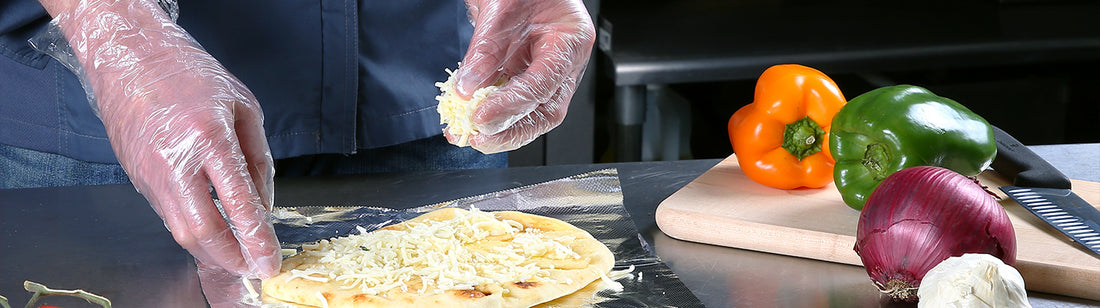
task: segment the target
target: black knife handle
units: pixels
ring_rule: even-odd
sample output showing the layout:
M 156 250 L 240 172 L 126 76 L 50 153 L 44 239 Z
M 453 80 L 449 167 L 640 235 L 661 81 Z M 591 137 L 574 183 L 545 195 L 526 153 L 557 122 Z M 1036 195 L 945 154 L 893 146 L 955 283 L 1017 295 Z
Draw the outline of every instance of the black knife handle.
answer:
M 993 130 L 997 149 L 997 153 L 991 165 L 994 170 L 1012 180 L 1014 186 L 1065 189 L 1071 189 L 1071 182 L 1065 175 L 1013 137 L 994 125 Z

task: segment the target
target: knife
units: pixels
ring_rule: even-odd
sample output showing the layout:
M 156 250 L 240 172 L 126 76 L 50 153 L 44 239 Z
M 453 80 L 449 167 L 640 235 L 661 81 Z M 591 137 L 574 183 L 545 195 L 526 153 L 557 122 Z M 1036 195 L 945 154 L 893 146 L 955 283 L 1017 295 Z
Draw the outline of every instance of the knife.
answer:
M 997 153 L 991 165 L 994 170 L 1013 181 L 1013 185 L 999 188 L 1026 209 L 1093 253 L 1100 259 L 1100 211 L 1071 191 L 1071 182 L 1065 175 L 1013 137 L 996 126 L 992 126 L 997 149 Z

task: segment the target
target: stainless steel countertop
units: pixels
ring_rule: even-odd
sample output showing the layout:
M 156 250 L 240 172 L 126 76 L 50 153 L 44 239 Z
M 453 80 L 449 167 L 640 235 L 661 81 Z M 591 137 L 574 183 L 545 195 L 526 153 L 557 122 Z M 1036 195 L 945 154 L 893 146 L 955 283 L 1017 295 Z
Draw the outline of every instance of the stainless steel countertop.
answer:
M 276 180 L 276 204 L 282 206 L 319 205 L 366 205 L 406 208 L 532 184 L 605 168 L 618 168 L 626 207 L 642 235 L 654 252 L 676 272 L 687 287 L 708 307 L 850 307 L 915 306 L 883 302 L 861 267 L 680 241 L 665 236 L 655 225 L 653 213 L 662 200 L 720 161 L 702 160 L 575 165 L 474 170 L 417 172 L 360 176 L 311 178 L 284 178 Z M 22 306 L 30 295 L 20 287 L 25 279 L 57 288 L 80 288 L 109 297 L 117 307 L 206 307 L 192 261 L 186 252 L 178 247 L 143 198 L 127 185 L 0 190 L 0 294 L 9 298 L 15 306 Z M 1081 144 L 1031 147 L 1072 178 L 1100 182 L 1100 144 Z M 1100 302 L 1032 292 L 1030 298 L 1033 307 L 1100 307 Z M 39 302 L 68 307 L 92 307 L 80 301 L 63 298 Z

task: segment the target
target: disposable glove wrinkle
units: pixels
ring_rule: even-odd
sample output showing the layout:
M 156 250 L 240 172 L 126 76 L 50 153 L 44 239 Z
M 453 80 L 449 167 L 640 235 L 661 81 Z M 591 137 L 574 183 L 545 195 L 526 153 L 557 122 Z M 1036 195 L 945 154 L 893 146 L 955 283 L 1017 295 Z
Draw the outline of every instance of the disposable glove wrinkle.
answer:
M 103 122 L 115 154 L 136 188 L 148 201 L 177 242 L 195 257 L 207 298 L 238 298 L 239 294 L 212 295 L 216 293 L 237 292 L 230 288 L 205 290 L 207 280 L 229 281 L 229 277 L 267 278 L 278 273 L 281 259 L 269 211 L 273 202 L 273 162 L 264 132 L 262 111 L 255 97 L 245 86 L 173 21 L 174 0 L 139 1 L 85 0 L 61 12 L 52 11 L 51 29 L 33 40 L 35 46 L 64 63 L 80 77 L 92 107 Z
M 514 150 L 527 144 L 561 124 L 568 110 L 568 106 L 587 65 L 595 38 L 595 32 L 590 16 L 580 0 L 508 1 L 468 0 L 467 5 L 474 31 L 469 48 L 456 74 L 458 94 L 468 100 L 475 90 L 490 85 L 505 75 L 510 80 L 482 102 L 474 112 L 473 122 L 478 133 L 468 141 L 472 147 L 484 153 L 494 153 Z M 450 142 L 458 143 L 459 137 L 445 134 Z

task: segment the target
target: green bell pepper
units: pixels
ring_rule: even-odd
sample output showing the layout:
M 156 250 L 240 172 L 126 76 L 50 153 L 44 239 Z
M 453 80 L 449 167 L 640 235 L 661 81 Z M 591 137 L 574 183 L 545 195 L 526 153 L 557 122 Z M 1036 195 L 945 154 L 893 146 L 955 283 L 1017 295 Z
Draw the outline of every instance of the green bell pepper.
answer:
M 967 176 L 975 176 L 988 166 L 996 154 L 996 146 L 991 125 L 980 116 L 953 100 L 938 96 L 924 88 L 910 85 L 898 85 L 875 89 L 852 99 L 835 116 L 830 130 L 829 149 L 836 162 L 833 175 L 835 183 L 845 203 L 856 210 L 861 210 L 870 194 L 888 175 L 905 168 L 922 165 L 943 167 Z

